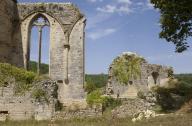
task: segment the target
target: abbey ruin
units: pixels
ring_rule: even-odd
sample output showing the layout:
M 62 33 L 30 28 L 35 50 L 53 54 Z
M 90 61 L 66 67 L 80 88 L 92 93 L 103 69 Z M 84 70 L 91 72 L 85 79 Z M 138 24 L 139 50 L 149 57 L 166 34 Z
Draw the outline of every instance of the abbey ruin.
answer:
M 0 0 L 0 63 L 9 63 L 11 67 L 16 66 L 14 69 L 22 68 L 26 70 L 23 71 L 29 70 L 31 51 L 31 35 L 32 27 L 37 27 L 39 36 L 38 54 L 38 74 L 40 70 L 41 58 L 41 46 L 42 28 L 46 26 L 50 27 L 49 66 L 49 79 L 47 80 L 33 82 L 33 86 L 30 86 L 31 90 L 27 90 L 23 95 L 19 96 L 15 94 L 18 83 L 16 79 L 11 77 L 5 79 L 5 81 L 0 86 L 0 120 L 5 121 L 7 118 L 13 120 L 24 120 L 28 119 L 43 120 L 49 120 L 55 118 L 61 118 L 63 119 L 73 117 L 94 117 L 101 116 L 103 111 L 102 105 L 98 105 L 90 107 L 86 101 L 86 93 L 84 89 L 85 75 L 85 65 L 84 61 L 85 57 L 85 46 L 84 48 L 86 19 L 85 17 L 76 6 L 71 3 L 17 3 L 17 0 Z M 124 99 L 136 98 L 139 91 L 148 91 L 153 85 L 162 85 L 168 81 L 171 68 L 158 65 L 148 64 L 146 60 L 144 60 L 141 65 L 141 78 L 137 79 L 132 79 L 125 85 L 121 85 L 112 74 L 113 62 L 109 69 L 109 78 L 106 91 L 107 95 Z M 33 94 L 37 89 L 41 89 L 36 95 L 37 98 L 40 95 L 46 95 L 43 99 L 33 98 Z M 60 107 L 64 107 L 64 111 L 56 110 Z M 0 72 L 0 77 L 6 77 L 1 75 L 2 70 Z M 37 20 L 40 18 L 44 20 L 41 21 Z M 141 102 L 142 106 L 146 103 Z M 26 73 L 32 76 L 34 74 Z M 138 104 L 136 99 L 135 104 Z M 132 103 L 131 101 L 132 106 L 136 106 Z
M 113 97 L 126 98 L 136 98 L 139 91 L 140 92 L 146 92 L 150 90 L 153 86 L 163 86 L 168 83 L 170 76 L 173 72 L 172 68 L 170 67 L 154 64 L 150 64 L 144 59 L 143 59 L 140 65 L 141 72 L 139 77 L 137 78 L 132 78 L 125 84 L 121 84 L 121 83 L 117 81 L 116 77 L 112 74 L 113 72 L 114 62 L 110 65 L 109 70 L 108 77 L 109 75 L 108 83 L 106 89 L 107 94 L 113 96 Z M 135 53 L 130 52 L 126 52 L 119 56 L 118 57 L 120 58 L 124 56 L 134 56 L 144 58 Z
M 42 17 L 49 21 L 50 27 L 50 65 L 49 74 L 50 78 L 55 80 L 59 82 L 59 99 L 63 103 L 68 100 L 73 99 L 80 99 L 84 97 L 83 89 L 84 77 L 84 31 L 85 23 L 86 19 L 74 5 L 70 3 L 46 3 L 24 4 L 17 4 L 11 0 L 2 0 L 0 4 L 1 8 L 1 24 L 0 49 L 0 61 L 9 63 L 16 66 L 21 67 L 28 69 L 30 53 L 30 36 L 31 28 L 33 23 L 37 18 Z
M 38 18 L 42 18 L 45 19 L 50 28 L 50 54 L 49 73 L 49 77 L 53 80 L 55 80 L 58 86 L 58 99 L 64 106 L 68 106 L 74 102 L 78 102 L 82 101 L 85 97 L 84 88 L 83 90 L 84 82 L 84 38 L 85 34 L 84 30 L 85 28 L 86 20 L 84 16 L 77 7 L 70 3 L 19 3 L 15 0 L 1 0 L 0 3 L 0 62 L 9 63 L 18 67 L 28 69 L 29 65 L 30 49 L 30 39 L 32 26 L 33 26 Z M 6 104 L 1 105 L 0 111 L 9 113 L 7 109 Z M 26 108 L 29 107 L 27 103 L 21 103 L 26 105 Z M 13 104 L 9 106 L 14 106 L 14 102 L 11 103 Z M 6 107 L 6 110 L 2 109 Z M 49 119 L 52 116 L 48 116 Z M 11 91 L 7 91 L 11 93 L 12 95 Z M 11 97 L 13 96 L 9 95 Z

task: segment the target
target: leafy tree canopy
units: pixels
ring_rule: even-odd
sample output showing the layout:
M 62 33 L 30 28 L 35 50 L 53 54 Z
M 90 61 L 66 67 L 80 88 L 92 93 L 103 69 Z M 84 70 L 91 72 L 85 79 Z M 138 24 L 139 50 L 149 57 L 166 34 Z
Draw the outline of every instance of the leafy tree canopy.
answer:
M 178 53 L 185 51 L 189 46 L 186 39 L 192 36 L 192 0 L 151 0 L 151 3 L 154 4 L 155 8 L 159 9 L 161 14 L 161 18 L 160 21 L 162 30 L 160 33 L 160 38 L 164 38 L 169 42 L 171 42 L 175 44 L 176 46 L 176 52 L 180 52 Z

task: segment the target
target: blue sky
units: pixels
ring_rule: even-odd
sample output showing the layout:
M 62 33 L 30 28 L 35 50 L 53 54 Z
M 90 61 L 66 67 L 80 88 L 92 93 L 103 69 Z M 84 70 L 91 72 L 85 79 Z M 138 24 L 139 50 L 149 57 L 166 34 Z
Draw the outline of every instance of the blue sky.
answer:
M 160 64 L 174 67 L 175 73 L 192 73 L 192 48 L 185 52 L 180 54 L 174 52 L 175 48 L 172 44 L 160 39 L 158 35 L 161 29 L 159 23 L 160 14 L 159 14 L 158 10 L 153 9 L 152 5 L 149 2 L 149 0 L 17 0 L 20 2 L 71 2 L 77 5 L 87 18 L 86 33 L 86 73 L 93 74 L 103 73 L 107 73 L 109 66 L 114 58 L 124 52 L 130 51 L 135 52 L 142 56 L 146 58 L 149 63 Z M 43 35 L 43 62 L 48 62 L 48 44 L 45 43 L 49 41 L 49 29 L 45 27 Z M 33 49 L 32 50 L 32 57 L 33 59 L 37 57 L 37 45 L 34 43 L 37 42 L 37 30 L 38 29 L 34 28 L 32 34 Z M 188 40 L 191 41 L 191 39 Z

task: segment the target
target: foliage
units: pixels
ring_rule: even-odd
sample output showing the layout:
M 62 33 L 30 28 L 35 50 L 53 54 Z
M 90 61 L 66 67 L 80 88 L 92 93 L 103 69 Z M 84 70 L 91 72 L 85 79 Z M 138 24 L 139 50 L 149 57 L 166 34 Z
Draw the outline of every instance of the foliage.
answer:
M 88 83 L 86 82 L 85 86 L 85 90 L 88 94 L 97 89 L 96 85 L 92 83 Z
M 138 91 L 137 96 L 142 99 L 146 99 L 146 97 L 143 91 Z
M 88 104 L 92 106 L 93 105 L 98 105 L 102 104 L 103 100 L 102 96 L 102 92 L 100 90 L 96 90 L 94 91 L 87 95 L 87 96 L 86 100 Z
M 47 95 L 46 91 L 45 91 L 42 89 L 35 89 L 32 93 L 33 98 L 34 98 L 39 101 L 43 100 L 42 99 L 46 101 L 48 101 Z
M 124 55 L 120 57 L 118 57 L 114 60 L 112 66 L 113 64 L 112 69 L 112 74 L 120 83 L 127 84 L 129 80 L 134 78 L 135 79 L 141 76 L 141 63 L 144 59 L 133 54 L 134 55 Z
M 187 41 L 187 38 L 192 36 L 192 1 L 190 0 L 151 0 L 151 3 L 154 4 L 155 8 L 157 8 L 159 9 L 161 13 L 161 17 L 160 21 L 162 30 L 160 34 L 160 38 L 164 38 L 169 42 L 171 42 L 175 44 L 176 46 L 176 51 L 178 52 L 182 52 L 188 48 L 189 47 L 186 41 Z
M 175 79 L 171 79 L 166 87 L 161 87 L 157 86 L 152 88 L 153 91 L 157 93 L 157 99 L 158 103 L 162 108 L 164 110 L 178 109 L 179 108 L 186 102 L 192 98 L 192 76 L 185 74 L 187 75 L 182 74 L 184 75 L 176 75 L 176 78 L 178 78 L 177 82 Z
M 103 104 L 102 102 L 103 108 L 104 109 L 108 108 L 112 109 L 116 107 L 121 105 L 122 103 L 120 99 L 117 99 L 107 96 L 103 98 Z
M 192 74 L 179 74 L 175 75 L 175 79 L 176 78 L 179 80 L 177 81 L 181 81 L 189 85 L 192 85 Z
M 93 84 L 97 87 L 95 88 L 100 88 L 105 87 L 107 83 L 108 77 L 106 74 L 98 74 L 96 75 L 87 75 L 85 76 L 85 80 L 88 85 L 91 84 L 91 85 Z
M 49 65 L 47 64 L 41 63 L 40 68 L 40 74 L 48 74 L 49 72 Z M 35 73 L 37 73 L 37 62 L 33 61 L 30 61 L 29 64 L 29 70 Z
M 32 84 L 36 76 L 36 74 L 32 72 L 29 72 L 21 68 L 18 68 L 9 64 L 5 63 L 0 63 L 0 86 L 4 86 L 2 85 L 7 84 L 8 79 L 13 78 L 15 79 L 16 83 L 16 88 L 15 86 L 16 93 L 22 93 L 29 90 L 32 86 Z
M 153 91 L 157 93 L 159 95 L 155 95 L 157 96 L 157 102 L 161 107 L 163 111 L 165 111 L 175 109 L 174 105 L 175 103 L 175 101 L 171 95 L 171 94 L 168 89 L 161 87 L 155 86 L 157 87 L 153 87 Z
M 112 109 L 120 105 L 121 105 L 121 100 L 112 98 L 113 97 L 106 96 L 102 96 L 102 95 L 101 91 L 97 89 L 97 90 L 94 91 L 87 95 L 87 99 L 86 99 L 88 104 L 91 106 L 96 105 L 102 105 L 103 110 L 104 110 L 108 108 Z

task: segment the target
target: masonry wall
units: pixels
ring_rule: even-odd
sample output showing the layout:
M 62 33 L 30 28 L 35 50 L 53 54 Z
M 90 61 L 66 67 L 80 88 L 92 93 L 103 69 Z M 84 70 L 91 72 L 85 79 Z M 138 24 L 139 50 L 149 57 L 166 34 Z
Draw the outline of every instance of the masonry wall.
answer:
M 15 0 L 1 0 L 0 3 L 0 62 L 5 62 L 13 64 L 17 66 L 22 67 L 23 65 L 23 60 L 20 54 L 21 54 L 19 49 L 22 48 L 21 41 L 21 33 L 19 25 L 19 18 L 17 9 L 16 2 Z M 17 60 L 20 59 L 20 61 Z
M 112 74 L 112 69 L 113 65 L 112 64 L 109 70 L 109 78 L 107 86 L 107 92 L 108 94 L 113 96 L 114 97 L 127 98 L 136 98 L 139 91 L 145 92 L 149 91 L 151 87 L 158 85 L 158 86 L 162 86 L 166 84 L 169 80 L 168 70 L 172 70 L 170 67 L 153 64 L 150 64 L 145 61 L 141 63 L 141 75 L 139 78 L 135 79 L 130 79 L 128 83 L 127 81 L 127 84 L 123 84 L 119 83 L 116 79 Z M 158 75 L 156 79 L 154 79 L 153 74 L 153 73 L 157 73 Z
M 19 16 L 21 21 L 22 41 L 23 49 L 22 47 L 23 53 L 24 65 L 27 69 L 30 55 L 30 39 L 32 24 L 34 20 L 41 16 L 47 19 L 50 25 L 50 47 L 49 51 L 50 55 L 49 74 L 52 79 L 58 82 L 58 99 L 66 106 L 70 104 L 69 102 L 78 101 L 84 99 L 85 95 L 83 87 L 84 83 L 84 43 L 85 33 L 84 35 L 85 23 L 86 21 L 84 17 L 80 12 L 73 4 L 69 3 L 36 3 L 32 4 L 18 4 Z
M 55 107 L 54 103 L 48 103 L 50 104 L 36 102 L 35 99 L 32 98 L 30 93 L 29 92 L 26 94 L 22 96 L 18 96 L 13 93 L 14 89 L 11 87 L 1 87 L 0 90 L 0 116 L 7 116 L 3 119 L 17 120 L 22 120 L 33 119 L 33 118 L 37 120 L 45 120 L 52 119 L 50 118 L 54 115 Z M 3 121 L 5 120 L 1 120 Z
M 79 100 L 85 98 L 85 93 L 83 88 L 84 80 L 84 51 L 81 50 L 84 50 L 84 32 L 85 22 L 84 24 L 85 19 L 83 18 L 76 23 L 70 35 L 69 42 L 70 45 L 69 56 L 68 70 L 70 71 L 68 72 L 69 78 L 69 84 L 66 84 L 62 85 L 60 89 L 66 94 L 62 96 L 61 96 L 64 101 L 62 102 L 67 103 L 68 103 L 73 100 Z

